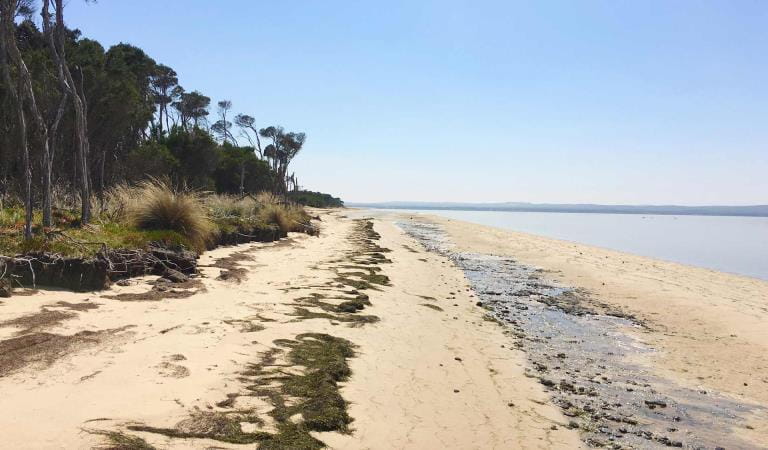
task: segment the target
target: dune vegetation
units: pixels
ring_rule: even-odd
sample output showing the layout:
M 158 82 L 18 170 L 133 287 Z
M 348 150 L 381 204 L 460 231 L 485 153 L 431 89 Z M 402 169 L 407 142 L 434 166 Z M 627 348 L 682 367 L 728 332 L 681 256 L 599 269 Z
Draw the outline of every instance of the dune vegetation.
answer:
M 149 246 L 200 252 L 217 245 L 271 239 L 291 231 L 317 233 L 300 204 L 325 207 L 343 205 L 338 198 L 302 189 L 290 163 L 305 148 L 307 134 L 266 123 L 244 111 L 236 113 L 231 99 L 214 101 L 200 92 L 181 87 L 179 73 L 153 59 L 141 48 L 123 43 L 107 48 L 66 25 L 66 1 L 48 0 L 39 2 L 1 0 L 0 5 L 0 225 L 0 254 L 9 257 L 42 251 L 67 256 L 90 256 L 112 249 L 145 249 Z
M 149 179 L 132 186 L 120 185 L 110 190 L 103 203 L 94 205 L 94 219 L 87 225 L 81 226 L 76 208 L 66 205 L 54 208 L 54 224 L 50 227 L 42 227 L 40 213 L 33 217 L 34 237 L 25 240 L 21 238 L 24 210 L 18 206 L 0 209 L 0 254 L 13 255 L 40 251 L 57 253 L 66 256 L 90 256 L 106 249 L 133 248 L 145 249 L 151 245 L 171 249 L 183 248 L 201 252 L 216 245 L 221 235 L 229 233 L 238 233 L 248 236 L 259 230 L 277 231 L 281 234 L 295 231 L 312 233 L 315 227 L 310 224 L 310 217 L 301 206 L 283 202 L 279 197 L 269 193 L 263 193 L 253 196 L 241 196 L 209 193 L 175 188 L 168 180 Z
M 302 189 L 290 163 L 305 148 L 307 134 L 260 121 L 245 111 L 236 113 L 231 99 L 215 101 L 198 91 L 182 87 L 175 70 L 154 60 L 141 48 L 123 43 L 107 48 L 66 25 L 67 4 L 60 0 L 37 1 L 4 1 L 0 2 L 0 205 L 0 255 L 11 256 L 41 251 L 68 256 L 91 256 L 110 249 L 144 249 L 149 246 L 200 251 L 217 245 L 267 239 L 291 231 L 316 232 L 300 205 L 341 206 L 340 199 Z

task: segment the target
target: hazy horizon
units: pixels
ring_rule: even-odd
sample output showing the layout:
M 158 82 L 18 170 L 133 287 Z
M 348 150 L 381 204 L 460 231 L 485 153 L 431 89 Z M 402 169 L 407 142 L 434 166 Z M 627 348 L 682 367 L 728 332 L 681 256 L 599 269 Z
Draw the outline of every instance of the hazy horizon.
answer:
M 766 50 L 768 44 L 768 2 L 716 2 L 575 2 L 438 1 L 366 3 L 296 1 L 277 5 L 239 0 L 222 4 L 203 1 L 102 0 L 94 5 L 75 0 L 67 5 L 67 23 L 109 46 L 123 41 L 139 46 L 158 62 L 174 67 L 187 90 L 199 90 L 214 100 L 232 99 L 235 111 L 254 115 L 258 126 L 276 124 L 307 133 L 309 141 L 292 166 L 305 188 L 327 192 L 351 202 L 375 202 L 414 197 L 425 201 L 502 202 L 512 198 L 541 203 L 751 205 L 768 203 L 768 100 Z
M 344 201 L 348 204 L 436 204 L 479 205 L 514 204 L 545 205 L 587 205 L 610 206 L 665 206 L 688 207 L 764 207 L 768 206 L 768 202 L 760 204 L 756 203 L 750 203 L 738 204 L 734 203 L 728 204 L 684 204 L 662 203 L 607 203 L 585 202 L 536 202 L 509 200 L 510 201 L 470 201 L 466 202 L 446 201 L 401 200 L 387 200 L 378 202 L 362 201 Z

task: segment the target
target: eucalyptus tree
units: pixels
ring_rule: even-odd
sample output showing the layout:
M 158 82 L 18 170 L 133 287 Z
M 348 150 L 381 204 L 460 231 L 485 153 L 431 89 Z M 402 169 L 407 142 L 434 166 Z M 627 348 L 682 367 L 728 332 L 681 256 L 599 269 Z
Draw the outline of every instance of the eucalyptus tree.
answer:
M 119 179 L 123 176 L 115 166 L 116 162 L 124 161 L 131 152 L 146 140 L 147 123 L 153 122 L 155 111 L 155 93 L 152 84 L 157 68 L 156 62 L 141 49 L 132 45 L 123 43 L 112 46 L 106 53 L 101 46 L 94 45 L 89 41 L 81 41 L 72 46 L 72 62 L 84 66 L 87 74 L 91 70 L 95 72 L 92 81 L 93 86 L 86 86 L 90 99 L 90 117 L 89 128 L 91 148 L 95 155 L 92 174 L 97 183 L 99 198 L 103 200 L 103 195 L 108 184 L 110 172 Z
M 176 103 L 180 101 L 181 97 L 185 92 L 185 89 L 181 85 L 177 85 L 170 91 L 170 105 L 174 107 Z M 173 107 L 176 109 L 176 114 L 172 116 L 166 109 L 166 118 L 171 117 L 173 121 L 173 126 L 179 126 L 182 118 L 180 113 L 177 108 Z M 170 126 L 167 131 L 171 131 Z
M 229 100 L 222 100 L 217 103 L 218 106 L 219 120 L 212 125 L 211 130 L 221 139 L 222 143 L 235 143 L 235 139 L 231 132 L 232 122 L 227 120 L 227 115 L 232 107 L 232 102 Z
M 242 136 L 246 137 L 250 144 L 256 151 L 258 153 L 259 159 L 264 159 L 264 156 L 259 137 L 259 132 L 255 125 L 255 119 L 251 116 L 243 114 L 238 114 L 235 118 L 235 124 L 240 128 Z M 254 135 L 255 139 L 251 137 L 251 133 Z
M 204 122 L 209 113 L 208 109 L 211 99 L 197 91 L 187 93 L 182 90 L 178 94 L 178 100 L 172 104 L 179 114 L 182 127 L 186 130 L 188 130 L 190 123 L 196 128 L 199 128 L 200 124 Z
M 91 217 L 90 202 L 91 193 L 88 161 L 89 155 L 89 143 L 87 113 L 87 107 L 82 86 L 82 76 L 81 76 L 79 89 L 72 75 L 67 59 L 65 45 L 64 7 L 63 0 L 54 0 L 55 20 L 53 20 L 50 12 L 51 0 L 43 0 L 42 18 L 44 33 L 47 39 L 61 89 L 72 99 L 75 118 L 75 133 L 77 140 L 77 149 L 80 178 L 81 224 L 89 223 Z
M 155 104 L 158 106 L 158 114 L 159 132 L 161 136 L 164 131 L 163 124 L 163 120 L 165 116 L 165 130 L 170 129 L 167 106 L 173 101 L 173 91 L 178 85 L 178 75 L 173 69 L 167 66 L 161 64 L 156 66 L 155 70 L 151 78 L 151 86 Z
M 32 167 L 29 148 L 28 130 L 25 112 L 25 108 L 30 111 L 41 135 L 40 139 L 41 145 L 47 147 L 48 141 L 45 123 L 39 110 L 33 87 L 32 77 L 17 45 L 15 33 L 15 19 L 20 16 L 29 18 L 33 11 L 33 3 L 28 0 L 0 0 L 0 64 L 5 87 L 14 104 L 18 129 L 17 129 L 24 173 L 24 195 L 25 215 L 24 236 L 26 240 L 32 237 Z M 14 83 L 11 71 L 11 64 L 16 70 L 16 83 Z
M 285 194 L 287 191 L 287 173 L 290 163 L 301 150 L 306 140 L 306 133 L 288 132 L 287 134 L 281 126 L 270 126 L 259 130 L 259 134 L 263 137 L 271 140 L 272 142 L 264 148 L 264 154 L 271 162 L 273 171 L 275 172 L 276 178 L 275 189 L 276 193 Z

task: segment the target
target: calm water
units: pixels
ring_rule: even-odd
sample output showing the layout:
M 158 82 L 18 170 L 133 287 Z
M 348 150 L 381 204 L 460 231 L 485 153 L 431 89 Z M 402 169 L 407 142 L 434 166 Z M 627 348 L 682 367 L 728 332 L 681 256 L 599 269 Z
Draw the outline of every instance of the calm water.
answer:
M 418 212 L 436 215 L 469 222 L 603 247 L 650 257 L 768 280 L 768 218 L 746 217 L 673 216 L 612 214 L 552 213 L 484 211 L 427 210 Z

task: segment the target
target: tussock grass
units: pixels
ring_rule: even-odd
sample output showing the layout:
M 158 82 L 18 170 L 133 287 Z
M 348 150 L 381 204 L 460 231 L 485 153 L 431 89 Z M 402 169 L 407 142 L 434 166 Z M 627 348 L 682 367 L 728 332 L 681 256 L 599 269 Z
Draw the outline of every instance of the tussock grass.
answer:
M 204 203 L 212 220 L 231 219 L 235 219 L 247 221 L 252 221 L 257 218 L 260 205 L 256 200 L 250 197 L 246 197 L 240 198 L 232 196 L 222 195 L 211 195 L 204 198 Z
M 200 199 L 200 195 L 191 191 L 176 191 L 168 182 L 161 180 L 148 180 L 140 183 L 134 190 L 128 190 L 134 196 L 128 201 L 127 218 L 129 222 L 137 228 L 143 230 L 168 230 L 177 232 L 186 238 L 196 250 L 204 250 L 208 242 L 213 238 L 215 230 Z
M 286 204 L 272 194 L 266 193 L 261 193 L 255 196 L 238 197 L 223 195 L 210 195 L 205 197 L 203 201 L 210 217 L 218 227 L 224 231 L 234 231 L 247 232 L 254 228 L 258 228 L 273 225 L 279 228 L 282 233 L 295 232 L 307 232 L 312 231 L 310 224 L 310 216 L 299 206 Z
M 41 251 L 76 257 L 92 257 L 104 248 L 136 248 L 145 249 L 151 245 L 158 245 L 170 248 L 184 248 L 203 251 L 216 241 L 218 234 L 239 233 L 245 236 L 258 235 L 263 231 L 300 232 L 316 234 L 318 230 L 310 224 L 310 216 L 299 206 L 286 204 L 279 198 L 269 193 L 240 197 L 199 192 L 176 188 L 166 179 L 151 179 L 135 185 L 120 184 L 105 192 L 102 198 L 94 198 L 92 205 L 94 216 L 91 224 L 81 227 L 76 197 L 65 198 L 57 193 L 53 215 L 53 227 L 43 230 L 41 212 L 37 209 L 33 218 L 34 238 L 23 240 L 24 209 L 20 202 L 7 199 L 0 211 L 0 254 L 13 255 Z
M 262 208 L 259 213 L 260 217 L 265 223 L 277 225 L 281 231 L 286 232 L 292 231 L 294 224 L 286 208 L 277 205 L 269 204 Z

